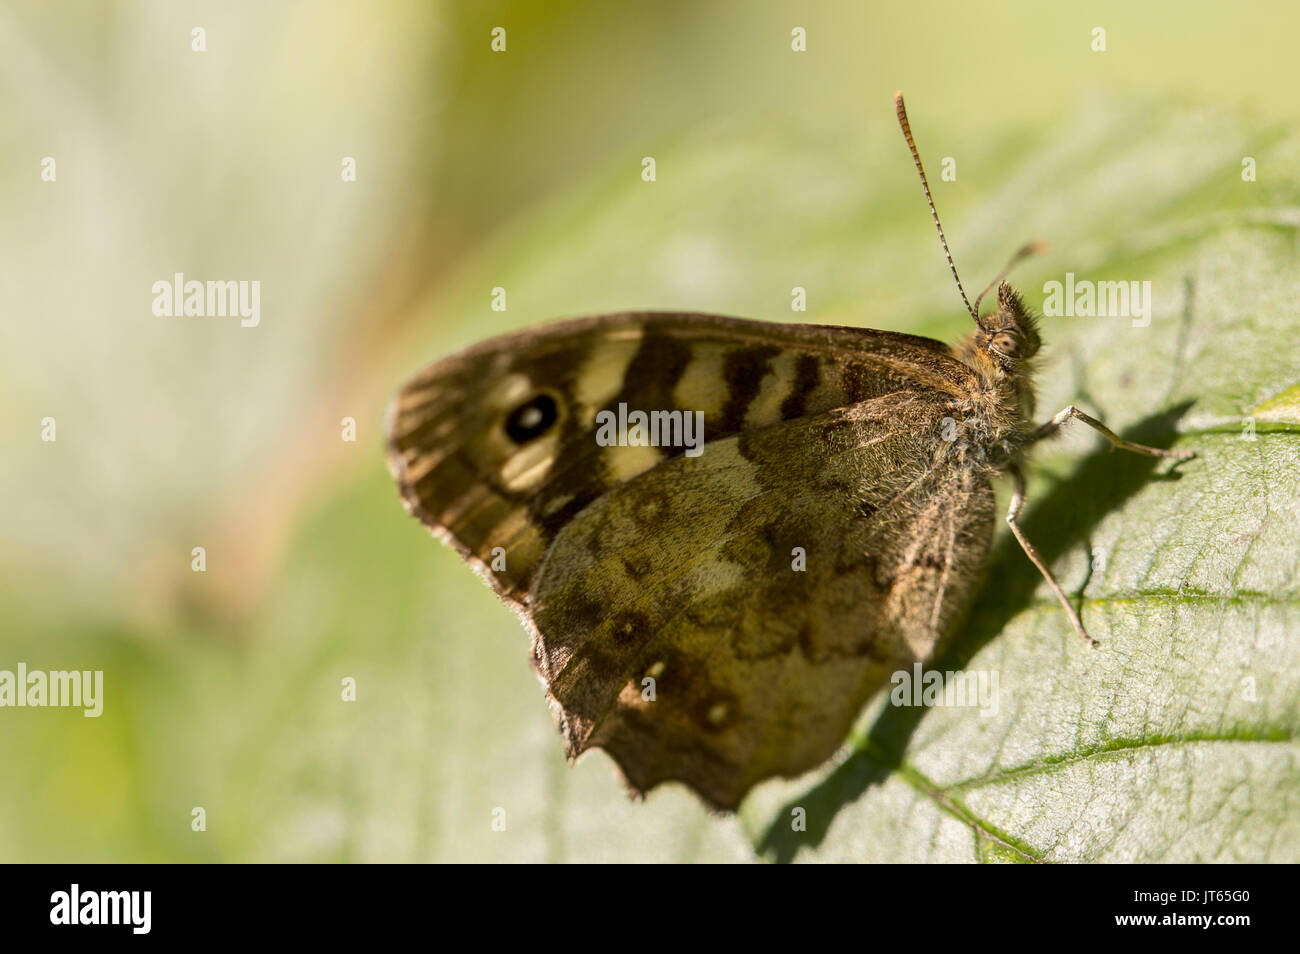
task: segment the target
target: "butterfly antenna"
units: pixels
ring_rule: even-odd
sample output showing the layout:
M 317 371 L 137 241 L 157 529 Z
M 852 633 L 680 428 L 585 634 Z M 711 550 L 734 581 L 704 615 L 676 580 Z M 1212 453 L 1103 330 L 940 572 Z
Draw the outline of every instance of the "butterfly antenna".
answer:
M 926 198 L 949 265 L 964 303 L 974 319 L 978 320 L 977 312 L 972 307 L 960 280 L 942 228 L 918 151 L 914 142 L 906 113 L 902 92 L 898 91 L 895 95 L 895 103 L 897 116 L 921 180 Z
M 1044 253 L 1048 248 L 1048 244 L 1043 241 L 1035 241 L 1027 244 L 1018 250 L 1002 270 L 976 298 L 974 308 L 977 313 L 983 297 L 1002 281 L 1019 262 L 1032 255 Z

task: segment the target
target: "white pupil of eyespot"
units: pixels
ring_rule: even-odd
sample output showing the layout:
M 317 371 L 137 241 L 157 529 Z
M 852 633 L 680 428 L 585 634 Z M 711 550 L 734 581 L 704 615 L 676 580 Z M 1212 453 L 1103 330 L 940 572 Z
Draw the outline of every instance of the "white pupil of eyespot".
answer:
M 527 407 L 521 414 L 519 422 L 521 427 L 525 429 L 531 429 L 539 425 L 543 419 L 543 415 L 540 409 L 536 407 Z

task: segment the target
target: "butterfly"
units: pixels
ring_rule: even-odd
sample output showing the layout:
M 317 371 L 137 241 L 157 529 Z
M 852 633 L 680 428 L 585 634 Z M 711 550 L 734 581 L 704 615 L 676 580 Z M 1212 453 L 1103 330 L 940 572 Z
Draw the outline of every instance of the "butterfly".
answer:
M 1041 344 L 1036 320 L 1002 274 L 994 281 L 996 306 L 983 314 L 965 298 L 899 94 L 895 107 L 946 256 L 975 329 L 955 347 L 907 334 L 846 327 L 761 322 L 706 314 L 631 312 L 564 321 L 489 340 L 424 368 L 395 395 L 388 412 L 388 460 L 407 510 L 459 553 L 519 615 L 532 638 L 532 664 L 543 683 L 571 760 L 596 746 L 609 753 L 636 794 L 676 779 L 717 810 L 733 810 L 757 782 L 802 774 L 835 754 L 866 701 L 896 673 L 931 658 L 978 585 L 995 526 L 994 478 L 1005 473 L 1015 482 L 1007 524 L 1060 600 L 1076 632 L 1091 642 L 1082 621 L 1017 522 L 1025 495 L 1021 463 L 1027 449 L 1074 418 L 1088 424 L 1121 449 L 1182 459 L 1193 455 L 1132 444 L 1072 406 L 1036 426 L 1032 364 Z M 690 442 L 691 420 L 703 420 L 702 433 Z

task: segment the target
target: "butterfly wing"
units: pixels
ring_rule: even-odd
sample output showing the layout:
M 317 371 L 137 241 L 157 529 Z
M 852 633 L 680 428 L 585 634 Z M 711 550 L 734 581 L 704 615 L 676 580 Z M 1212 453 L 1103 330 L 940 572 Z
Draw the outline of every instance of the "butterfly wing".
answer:
M 897 669 L 927 656 L 972 587 L 990 537 L 993 497 L 986 477 L 956 460 L 940 437 L 940 419 L 964 392 L 970 372 L 940 342 L 882 332 L 741 321 L 710 316 L 634 314 L 571 322 L 486 343 L 425 370 L 398 395 L 390 412 L 390 462 L 409 509 L 460 551 L 521 614 L 534 636 L 533 654 L 573 757 L 596 745 L 609 751 L 637 791 L 680 778 L 716 807 L 733 808 L 754 783 L 771 775 L 794 775 L 825 760 L 842 740 L 862 704 Z M 596 414 L 618 406 L 704 412 L 706 442 L 700 457 L 685 456 L 679 447 L 610 447 L 596 442 Z M 537 433 L 513 427 L 530 406 Z
M 426 368 L 401 389 L 388 411 L 388 461 L 407 509 L 463 556 L 509 604 L 523 611 L 536 568 L 558 531 L 600 495 L 682 451 L 682 447 L 605 447 L 597 443 L 597 413 L 623 404 L 633 409 L 702 412 L 707 441 L 909 388 L 951 389 L 954 374 L 969 373 L 942 343 L 924 338 L 862 329 L 778 324 L 697 314 L 625 313 L 555 323 L 538 329 L 492 339 Z M 531 401 L 554 402 L 555 419 L 548 431 L 522 443 L 510 434 L 511 417 Z
M 735 808 L 751 786 L 769 776 L 793 776 L 824 762 L 842 741 L 863 704 L 896 671 L 928 658 L 976 581 L 991 534 L 994 495 L 985 475 L 947 459 L 934 466 L 932 444 L 918 425 L 925 398 L 909 395 L 880 398 L 709 444 L 699 459 L 679 457 L 639 476 L 598 500 L 561 531 L 539 569 L 533 612 L 535 652 L 572 757 L 594 745 L 607 749 L 639 792 L 671 779 L 682 780 L 717 808 Z

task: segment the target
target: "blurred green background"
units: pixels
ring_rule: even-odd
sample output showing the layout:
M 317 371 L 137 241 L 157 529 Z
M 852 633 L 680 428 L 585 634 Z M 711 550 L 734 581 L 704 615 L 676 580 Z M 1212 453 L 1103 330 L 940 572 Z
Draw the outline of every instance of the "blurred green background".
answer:
M 1294 414 L 1294 267 L 1300 7 L 1277 3 L 736 3 L 124 2 L 8 2 L 0 12 L 0 213 L 0 396 L 0 669 L 104 669 L 105 715 L 87 720 L 76 710 L 0 709 L 0 861 L 749 860 L 770 855 L 770 805 L 715 819 L 681 789 L 630 802 L 602 752 L 568 769 L 515 617 L 401 509 L 383 463 L 382 412 L 389 395 L 416 368 L 482 336 L 570 314 L 651 307 L 873 326 L 954 338 L 966 328 L 891 109 L 894 89 L 903 88 L 958 264 L 973 294 L 1024 240 L 1048 238 L 1052 254 L 1017 274 L 1035 308 L 1044 278 L 1141 263 L 1122 277 L 1174 274 L 1215 223 L 1263 220 L 1283 246 L 1248 245 L 1265 277 L 1290 268 L 1271 331 L 1291 338 L 1199 393 L 1155 389 L 1124 421 L 1136 422 L 1187 395 L 1194 405 L 1180 426 L 1236 432 L 1238 417 L 1282 394 L 1277 430 L 1289 430 Z M 1055 348 L 1048 403 L 1072 400 L 1081 384 L 1070 368 L 1108 354 L 1093 397 L 1131 383 L 1115 368 L 1153 348 L 1137 377 L 1186 353 L 1174 320 L 1166 337 L 1118 338 L 1116 328 L 1044 332 Z M 806 857 L 966 859 L 971 854 L 936 820 L 923 838 L 908 827 L 917 806 L 887 794 L 868 810 L 881 837 L 864 846 L 832 830 Z M 262 323 L 153 317 L 151 285 L 173 275 L 261 281 Z M 1265 784 L 1284 808 L 1273 850 L 1295 851 L 1294 748 Z M 1068 838 L 1048 831 L 1036 845 L 1002 834 L 999 844 L 1068 857 Z M 1269 717 L 1286 742 L 1295 723 L 1294 701 Z M 1293 607 L 1294 573 L 1261 590 Z M 1258 183 L 1240 182 L 1240 158 L 1260 156 Z M 808 314 L 790 316 L 792 286 L 809 289 Z M 939 182 L 940 156 L 957 157 L 957 181 Z M 657 182 L 641 182 L 641 157 L 657 158 Z M 489 309 L 492 287 L 508 289 L 508 311 Z M 919 837 L 929 853 L 881 852 Z M 41 441 L 42 418 L 56 418 L 58 442 Z M 207 548 L 207 572 L 191 572 L 194 546 Z M 340 440 L 342 418 L 359 422 L 356 443 Z M 507 29 L 506 52 L 489 49 L 494 26 Z M 340 701 L 343 678 L 357 680 L 357 702 Z M 356 157 L 357 182 L 341 181 L 341 161 Z M 41 181 L 42 158 L 57 160 L 57 182 Z M 1058 475 L 1091 444 L 1075 438 Z M 807 30 L 807 52 L 791 50 L 792 28 Z M 493 808 L 507 809 L 507 831 L 491 830 Z M 191 830 L 193 808 L 206 810 L 207 831 Z M 1092 51 L 1094 27 L 1106 29 L 1106 52 Z M 206 51 L 192 50 L 193 28 L 206 30 Z

